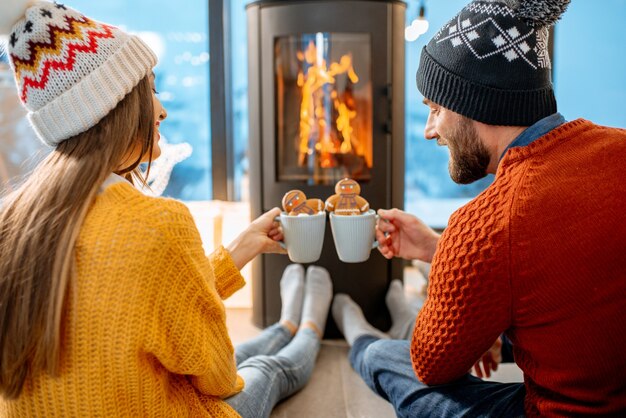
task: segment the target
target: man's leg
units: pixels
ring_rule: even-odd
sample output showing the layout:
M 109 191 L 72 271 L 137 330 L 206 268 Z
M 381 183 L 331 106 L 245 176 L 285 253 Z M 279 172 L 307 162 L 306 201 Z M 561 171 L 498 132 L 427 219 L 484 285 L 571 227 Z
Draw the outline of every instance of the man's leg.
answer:
M 501 351 L 502 359 L 502 363 L 513 363 L 514 361 L 513 350 L 513 345 L 509 338 L 504 334 L 501 335 L 502 344 Z
M 368 323 L 361 309 L 348 295 L 339 293 L 334 296 L 332 307 L 332 314 L 337 326 L 350 346 L 360 337 L 364 335 L 387 339 L 388 335 L 380 331 Z
M 412 300 L 412 301 L 407 300 L 402 281 L 394 278 L 390 284 L 386 294 L 385 301 L 392 319 L 392 326 L 387 332 L 391 339 L 410 339 L 412 335 L 417 314 L 423 303 L 423 301 Z
M 359 373 L 370 388 L 393 405 L 398 417 L 457 417 L 461 416 L 476 417 L 514 417 L 523 416 L 524 412 L 523 408 L 525 391 L 524 385 L 515 383 L 506 384 L 493 382 L 486 382 L 469 374 L 454 382 L 445 385 L 427 386 L 420 382 L 414 374 L 410 358 L 410 342 L 402 340 L 381 340 L 375 337 L 364 335 L 355 340 L 350 353 L 350 361 L 354 369 Z

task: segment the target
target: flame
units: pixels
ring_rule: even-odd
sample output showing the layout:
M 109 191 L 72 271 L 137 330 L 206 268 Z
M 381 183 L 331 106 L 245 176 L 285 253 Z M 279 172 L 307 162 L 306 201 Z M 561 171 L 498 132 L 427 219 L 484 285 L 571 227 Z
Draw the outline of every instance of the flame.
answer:
M 349 110 L 346 104 L 336 100 L 335 102 L 335 106 L 338 111 L 339 115 L 336 122 L 337 124 L 337 128 L 342 134 L 343 138 L 343 142 L 341 143 L 340 150 L 341 153 L 348 153 L 352 151 L 352 145 L 350 140 L 352 137 L 353 129 L 351 125 L 351 120 L 355 118 L 357 114 L 356 111 Z
M 320 156 L 320 167 L 334 167 L 333 154 L 354 152 L 352 142 L 356 140 L 352 123 L 357 116 L 354 104 L 354 99 L 350 93 L 339 96 L 334 86 L 338 75 L 347 74 L 348 79 L 354 84 L 358 83 L 359 79 L 353 67 L 351 54 L 346 54 L 340 57 L 339 62 L 332 62 L 329 67 L 324 59 L 319 58 L 315 44 L 312 40 L 304 51 L 298 51 L 297 56 L 298 60 L 307 64 L 306 76 L 301 69 L 297 76 L 297 86 L 301 89 L 302 99 L 300 108 L 299 141 L 299 163 L 303 164 L 307 156 L 317 152 Z M 332 88 L 330 98 L 338 116 L 334 122 L 336 129 L 340 134 L 341 138 L 336 138 L 336 134 L 326 120 L 328 99 L 323 88 L 329 84 Z M 311 149 L 310 140 L 312 133 L 316 134 L 317 140 Z

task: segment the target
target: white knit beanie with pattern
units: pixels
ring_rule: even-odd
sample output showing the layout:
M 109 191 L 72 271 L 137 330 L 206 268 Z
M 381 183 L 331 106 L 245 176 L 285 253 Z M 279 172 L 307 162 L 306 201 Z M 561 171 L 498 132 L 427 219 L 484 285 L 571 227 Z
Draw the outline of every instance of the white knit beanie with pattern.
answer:
M 8 35 L 7 50 L 11 67 L 14 73 L 20 99 L 28 111 L 28 119 L 39 137 L 44 143 L 53 146 L 93 127 L 104 117 L 145 77 L 150 73 L 157 60 L 152 50 L 139 38 L 107 24 L 94 21 L 65 5 L 46 1 L 20 0 L 1 0 L 0 5 L 0 35 Z

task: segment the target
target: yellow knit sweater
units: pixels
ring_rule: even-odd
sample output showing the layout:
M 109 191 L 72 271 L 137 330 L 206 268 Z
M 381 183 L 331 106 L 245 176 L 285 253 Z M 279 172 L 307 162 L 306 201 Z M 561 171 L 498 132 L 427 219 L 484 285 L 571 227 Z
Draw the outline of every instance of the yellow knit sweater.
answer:
M 127 183 L 117 183 L 107 188 L 96 200 L 88 214 L 76 246 L 76 279 L 71 285 L 66 302 L 67 314 L 63 329 L 63 356 L 60 376 L 55 378 L 43 373 L 29 376 L 21 396 L 15 401 L 0 400 L 0 417 L 75 417 L 98 416 L 107 417 L 239 417 L 222 399 L 243 389 L 243 380 L 237 375 L 233 347 L 226 328 L 224 307 L 221 301 L 243 286 L 244 281 L 225 248 L 220 248 L 206 258 L 198 231 L 187 208 L 176 200 L 147 197 Z

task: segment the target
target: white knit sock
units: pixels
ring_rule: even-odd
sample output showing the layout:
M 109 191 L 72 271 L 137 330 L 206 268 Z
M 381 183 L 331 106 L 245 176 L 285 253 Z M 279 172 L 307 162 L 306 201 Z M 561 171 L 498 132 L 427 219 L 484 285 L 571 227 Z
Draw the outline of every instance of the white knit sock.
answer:
M 288 321 L 297 328 L 300 322 L 303 304 L 304 284 L 304 268 L 298 264 L 291 264 L 285 269 L 280 282 L 281 305 L 281 314 L 280 321 Z
M 361 309 L 348 295 L 344 294 L 335 295 L 332 307 L 332 312 L 334 320 L 350 346 L 361 336 L 368 335 L 383 339 L 388 339 L 387 335 L 375 328 L 367 322 Z
M 301 323 L 312 322 L 320 333 L 324 332 L 329 309 L 332 298 L 332 282 L 329 274 L 327 270 L 321 267 L 315 266 L 309 266 L 306 273 L 305 289 L 305 293 L 303 306 Z
M 403 285 L 401 281 L 396 279 L 392 281 L 386 295 L 385 300 L 391 316 L 392 322 L 392 326 L 388 333 L 392 339 L 406 339 L 410 338 L 415 321 L 417 310 L 413 311 L 409 305 L 405 297 Z

